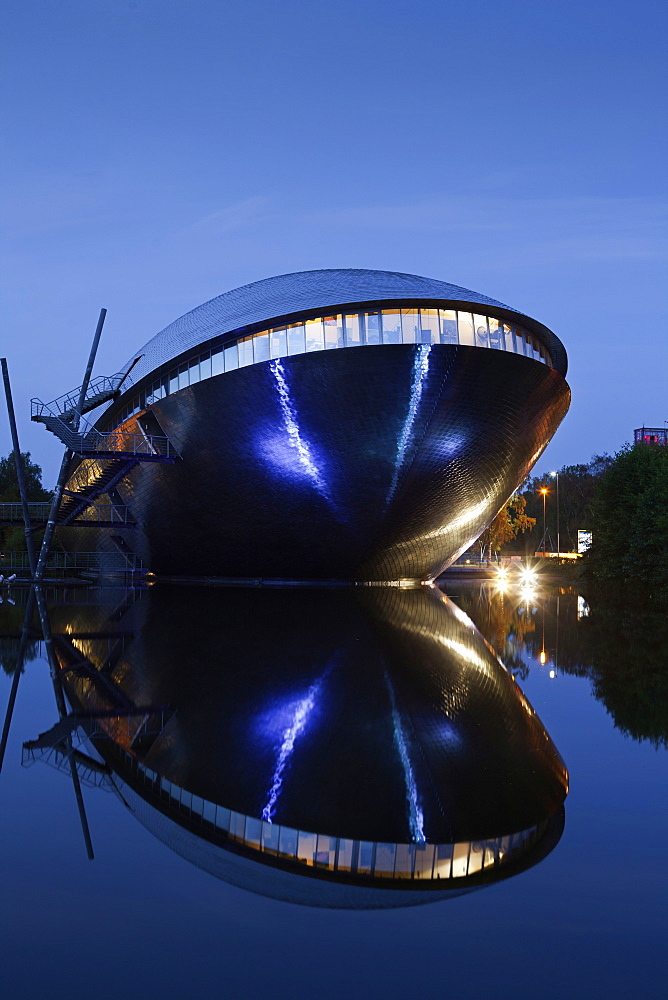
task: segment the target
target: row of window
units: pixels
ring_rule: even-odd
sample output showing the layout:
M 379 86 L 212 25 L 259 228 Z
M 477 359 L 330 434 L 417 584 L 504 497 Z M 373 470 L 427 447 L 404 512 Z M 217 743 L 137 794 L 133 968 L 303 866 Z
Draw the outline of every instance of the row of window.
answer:
M 370 345 L 397 344 L 447 344 L 473 346 L 517 353 L 551 365 L 551 359 L 544 345 L 533 335 L 517 325 L 505 323 L 490 316 L 446 309 L 420 308 L 415 305 L 368 312 L 325 316 L 262 331 L 230 342 L 212 351 L 206 351 L 164 375 L 129 402 L 117 419 L 118 423 L 163 397 L 200 381 L 238 368 L 273 359 L 316 351 Z
M 274 856 L 300 862 L 311 867 L 385 878 L 434 879 L 458 878 L 514 860 L 534 844 L 542 829 L 536 827 L 511 835 L 488 840 L 439 845 L 383 843 L 326 836 L 271 823 L 230 810 L 200 797 L 163 778 L 139 762 L 135 762 L 139 772 L 145 779 L 190 817 L 207 822 L 236 842 Z

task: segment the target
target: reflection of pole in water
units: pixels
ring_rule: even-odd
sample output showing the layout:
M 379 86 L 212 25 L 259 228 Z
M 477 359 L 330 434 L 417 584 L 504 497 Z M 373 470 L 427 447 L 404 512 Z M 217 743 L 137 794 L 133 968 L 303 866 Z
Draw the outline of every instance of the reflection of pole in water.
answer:
M 48 613 L 41 586 L 38 584 L 34 586 L 43 637 L 47 654 L 59 718 L 64 719 L 68 714 L 60 677 L 60 668 L 55 651 Z M 63 742 L 69 766 L 86 849 L 89 860 L 94 860 L 93 847 L 84 804 L 83 796 L 72 744 L 71 734 L 68 734 Z
M 560 604 L 560 593 L 557 591 L 556 616 L 556 627 L 555 650 L 555 677 L 558 671 L 559 638 L 559 626 Z

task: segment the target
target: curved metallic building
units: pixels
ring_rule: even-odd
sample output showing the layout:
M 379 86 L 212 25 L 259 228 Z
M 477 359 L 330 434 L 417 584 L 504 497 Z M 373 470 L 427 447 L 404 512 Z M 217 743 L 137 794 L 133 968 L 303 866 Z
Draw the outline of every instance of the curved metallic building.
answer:
M 233 578 L 362 581 L 431 580 L 473 542 L 524 478 L 548 442 L 569 406 L 565 351 L 559 339 L 544 326 L 495 300 L 441 281 L 391 272 L 356 270 L 323 270 L 277 276 L 227 293 L 186 314 L 147 343 L 118 397 L 97 421 L 97 429 L 129 435 L 164 433 L 179 457 L 173 464 L 139 463 L 114 485 L 115 495 L 100 499 L 126 506 L 134 526 L 97 532 L 97 547 L 111 551 L 120 545 L 138 555 L 155 574 Z M 86 480 L 99 480 L 109 459 L 84 458 L 68 487 L 75 493 Z M 90 535 L 72 527 L 68 544 L 90 551 Z
M 318 589 L 200 588 L 156 585 L 132 605 L 121 604 L 104 614 L 100 605 L 53 611 L 52 620 L 61 676 L 80 723 L 87 722 L 89 738 L 110 769 L 112 783 L 135 816 L 177 853 L 221 879 L 262 894 L 311 905 L 362 908 L 412 905 L 456 895 L 511 876 L 540 861 L 557 844 L 563 828 L 568 777 L 564 763 L 535 712 L 471 621 L 435 588 Z

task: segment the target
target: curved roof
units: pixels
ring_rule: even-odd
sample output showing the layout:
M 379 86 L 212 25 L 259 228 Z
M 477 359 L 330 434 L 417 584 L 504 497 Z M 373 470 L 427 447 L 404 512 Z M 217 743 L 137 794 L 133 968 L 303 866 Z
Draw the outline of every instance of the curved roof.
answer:
M 454 304 L 489 307 L 502 318 L 518 320 L 545 343 L 551 353 L 555 367 L 562 375 L 566 374 L 566 354 L 562 344 L 548 328 L 501 302 L 473 291 L 438 280 L 404 273 L 361 269 L 324 269 L 291 273 L 260 280 L 224 293 L 183 315 L 149 340 L 133 357 L 142 356 L 124 386 L 124 391 L 173 359 L 214 338 L 240 330 L 252 331 L 299 314 L 313 314 L 355 304 L 389 301 L 446 301 Z

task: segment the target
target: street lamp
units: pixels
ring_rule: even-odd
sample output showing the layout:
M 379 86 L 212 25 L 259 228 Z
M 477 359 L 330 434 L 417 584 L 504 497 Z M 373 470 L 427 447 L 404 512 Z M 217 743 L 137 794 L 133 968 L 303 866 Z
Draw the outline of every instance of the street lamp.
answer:
M 557 534 L 557 553 L 559 559 L 560 557 L 560 531 L 559 508 L 559 475 L 558 471 L 554 471 L 549 474 L 556 480 L 556 512 Z
M 543 555 L 545 558 L 546 548 L 546 496 L 548 492 L 547 488 L 543 487 L 539 491 L 543 498 Z

